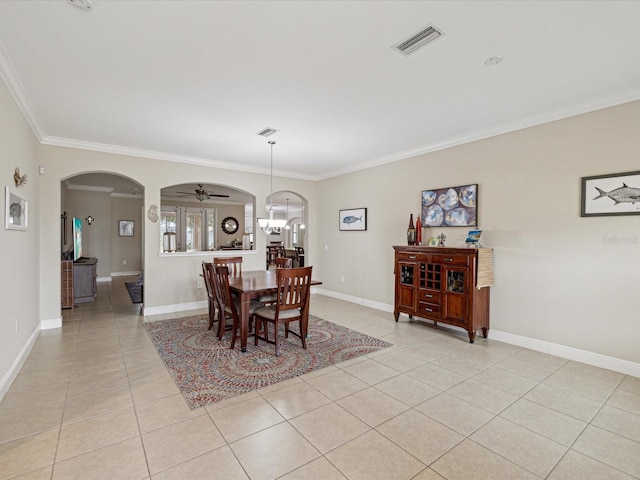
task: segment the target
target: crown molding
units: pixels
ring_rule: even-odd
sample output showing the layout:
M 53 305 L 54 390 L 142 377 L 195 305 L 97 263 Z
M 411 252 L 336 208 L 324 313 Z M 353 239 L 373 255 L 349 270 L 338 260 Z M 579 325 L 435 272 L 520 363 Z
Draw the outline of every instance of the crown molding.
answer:
M 111 193 L 111 197 L 124 198 L 141 199 L 145 197 L 141 194 L 118 193 L 117 193 Z
M 24 92 L 24 89 L 17 76 L 10 60 L 1 44 L 0 45 L 0 75 L 7 87 L 39 141 L 41 141 L 45 136 L 39 123 L 33 107 Z
M 414 149 L 385 156 L 330 172 L 317 178 L 317 180 L 323 180 L 399 161 L 465 144 L 516 131 L 604 109 L 639 100 L 640 96 L 640 87 L 632 88 L 558 109 L 529 117 L 515 122 L 506 123 L 479 130 L 440 142 Z
M 95 192 L 112 193 L 114 189 L 113 187 L 90 186 L 86 185 L 79 185 L 71 184 L 67 183 L 66 186 L 67 190 L 90 191 Z
M 59 137 L 47 136 L 41 140 L 41 144 L 48 145 L 79 149 L 121 155 L 144 158 L 217 168 L 242 172 L 270 175 L 270 169 L 247 166 L 243 166 L 236 164 L 180 155 L 113 145 L 89 142 Z M 274 175 L 284 177 L 305 180 L 317 180 L 316 176 L 305 175 L 294 172 L 282 171 L 274 170 Z

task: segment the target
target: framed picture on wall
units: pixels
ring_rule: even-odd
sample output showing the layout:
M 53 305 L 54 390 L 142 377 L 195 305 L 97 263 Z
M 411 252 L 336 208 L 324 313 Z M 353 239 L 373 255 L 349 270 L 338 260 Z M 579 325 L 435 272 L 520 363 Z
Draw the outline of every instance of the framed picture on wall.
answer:
M 640 171 L 630 172 L 586 177 L 582 177 L 581 200 L 581 217 L 594 216 L 640 215 Z
M 477 198 L 478 184 L 467 185 L 427 190 L 422 191 L 421 196 L 421 219 L 422 225 L 426 227 L 449 226 L 477 226 Z
M 118 225 L 118 235 L 122 237 L 134 237 L 134 221 L 130 220 L 119 220 Z
M 28 201 L 17 194 L 12 192 L 9 186 L 5 186 L 5 229 L 22 230 L 26 230 L 28 226 Z
M 367 208 L 358 208 L 356 209 L 347 209 L 339 211 L 339 231 L 363 231 L 367 230 Z

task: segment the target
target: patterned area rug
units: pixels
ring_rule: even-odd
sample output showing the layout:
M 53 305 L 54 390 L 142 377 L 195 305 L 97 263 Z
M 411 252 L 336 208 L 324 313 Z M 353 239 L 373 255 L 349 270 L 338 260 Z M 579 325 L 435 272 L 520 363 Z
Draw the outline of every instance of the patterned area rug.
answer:
M 228 331 L 220 342 L 213 331 L 208 331 L 208 314 L 161 321 L 145 323 L 145 327 L 165 364 L 191 408 L 196 408 L 304 374 L 333 364 L 388 347 L 389 343 L 310 315 L 306 350 L 302 348 L 300 339 L 294 335 L 284 338 L 284 328 L 281 333 L 280 355 L 276 358 L 274 345 L 260 341 L 256 348 L 253 337 L 248 338 L 247 353 L 240 352 L 239 338 L 233 351 L 230 347 L 231 335 Z M 291 323 L 291 331 L 298 327 Z
M 135 282 L 124 282 L 127 289 L 132 302 L 133 303 L 143 303 L 143 286 Z

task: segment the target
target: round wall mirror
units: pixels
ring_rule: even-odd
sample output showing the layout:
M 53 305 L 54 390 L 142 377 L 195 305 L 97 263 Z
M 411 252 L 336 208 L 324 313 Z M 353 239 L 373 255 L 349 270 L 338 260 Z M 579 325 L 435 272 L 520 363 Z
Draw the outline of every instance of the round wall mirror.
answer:
M 222 230 L 227 234 L 233 234 L 237 232 L 239 227 L 239 225 L 237 219 L 233 217 L 227 217 L 223 219 L 222 224 Z

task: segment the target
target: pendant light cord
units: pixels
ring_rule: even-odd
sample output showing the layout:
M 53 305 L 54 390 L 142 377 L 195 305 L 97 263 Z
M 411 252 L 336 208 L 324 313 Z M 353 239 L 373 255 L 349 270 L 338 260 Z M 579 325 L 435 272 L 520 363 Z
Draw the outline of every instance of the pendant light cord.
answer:
M 273 140 L 267 142 L 270 144 L 271 151 L 270 166 L 270 188 L 271 192 L 270 197 L 270 212 L 272 212 L 273 200 L 273 146 L 276 142 Z

